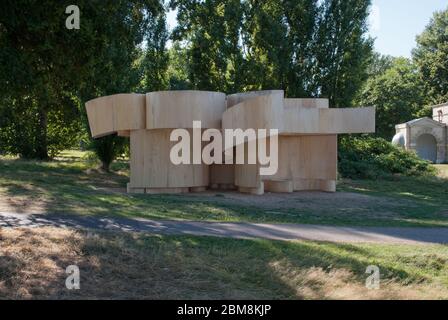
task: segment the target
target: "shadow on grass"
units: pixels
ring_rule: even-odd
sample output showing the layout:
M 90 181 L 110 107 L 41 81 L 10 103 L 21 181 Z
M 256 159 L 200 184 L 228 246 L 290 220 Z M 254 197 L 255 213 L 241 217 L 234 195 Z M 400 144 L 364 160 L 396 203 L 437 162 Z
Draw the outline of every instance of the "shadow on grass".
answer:
M 406 199 L 424 202 L 428 205 L 432 205 L 436 207 L 444 206 L 448 211 L 448 179 L 436 177 L 416 177 L 396 176 L 389 179 L 379 180 L 351 180 L 345 179 L 340 182 L 338 186 L 341 190 L 356 192 L 369 195 L 382 196 L 386 196 L 398 199 Z
M 435 270 L 429 263 L 417 272 L 414 266 L 406 262 L 395 264 L 401 253 L 400 248 L 392 248 L 384 254 L 381 247 L 341 245 L 309 242 L 289 243 L 255 240 L 235 240 L 200 237 L 151 236 L 147 235 L 104 232 L 80 232 L 75 234 L 67 229 L 49 240 L 48 235 L 40 235 L 40 229 L 21 229 L 3 237 L 10 243 L 13 237 L 17 261 L 0 260 L 0 275 L 6 270 L 10 273 L 15 273 L 12 282 L 4 283 L 0 290 L 0 298 L 14 298 L 21 292 L 28 298 L 83 299 L 97 298 L 118 299 L 304 299 L 319 298 L 324 299 L 340 297 L 338 290 L 344 290 L 357 295 L 346 298 L 360 298 L 369 297 L 370 292 L 364 287 L 366 267 L 371 264 L 379 265 L 384 280 L 392 281 L 406 293 L 408 284 L 421 285 L 433 281 L 437 283 L 447 269 Z M 65 268 L 72 264 L 79 265 L 81 272 L 81 290 L 69 291 L 65 288 Z M 20 251 L 21 245 L 28 245 L 29 239 L 34 239 L 34 246 L 44 248 L 51 242 L 52 248 L 59 247 L 56 251 L 48 253 L 30 250 Z M 387 283 L 379 296 L 400 298 L 400 292 L 390 291 Z M 447 259 L 446 254 L 436 253 L 429 260 L 437 258 Z M 25 276 L 31 270 L 35 271 L 31 280 Z M 421 256 L 423 252 L 416 250 L 415 254 Z M 48 268 L 52 265 L 48 260 L 54 263 L 55 269 Z M 410 246 L 404 254 L 414 249 Z
M 19 160 L 0 160 L 0 198 L 15 212 L 26 212 L 37 203 L 43 212 L 62 214 L 102 215 L 128 217 L 140 217 L 152 219 L 169 219 L 295 223 L 338 225 L 375 226 L 407 226 L 444 227 L 448 226 L 448 184 L 446 180 L 425 178 L 400 178 L 395 181 L 343 181 L 340 185 L 340 190 L 368 195 L 364 198 L 344 197 L 339 194 L 314 193 L 312 197 L 307 194 L 295 193 L 284 198 L 273 199 L 269 206 L 255 199 L 247 202 L 225 196 L 153 195 L 130 195 L 125 193 L 125 187 L 128 180 L 128 163 L 121 161 L 113 164 L 111 173 L 104 173 L 92 168 L 92 164 L 87 161 L 73 157 L 66 162 L 65 158 L 52 162 L 25 161 Z M 291 202 L 287 205 L 282 204 L 283 200 Z

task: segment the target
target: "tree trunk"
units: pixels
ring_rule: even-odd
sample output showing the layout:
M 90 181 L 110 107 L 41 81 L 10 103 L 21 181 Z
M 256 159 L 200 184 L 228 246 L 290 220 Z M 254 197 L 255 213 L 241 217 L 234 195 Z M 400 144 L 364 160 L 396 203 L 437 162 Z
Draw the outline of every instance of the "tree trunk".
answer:
M 110 163 L 105 161 L 101 161 L 101 169 L 106 172 L 110 172 Z
M 36 157 L 39 159 L 44 160 L 49 160 L 48 153 L 47 130 L 47 122 L 48 124 L 47 115 L 47 111 L 40 107 L 39 112 L 39 125 L 37 135 L 36 144 Z

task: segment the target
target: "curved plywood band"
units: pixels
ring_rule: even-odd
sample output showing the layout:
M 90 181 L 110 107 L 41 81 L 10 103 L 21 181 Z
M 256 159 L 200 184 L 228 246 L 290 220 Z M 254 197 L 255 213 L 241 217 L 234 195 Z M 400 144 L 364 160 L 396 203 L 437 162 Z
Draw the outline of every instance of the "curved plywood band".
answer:
M 245 100 L 229 109 L 222 115 L 222 128 L 225 129 L 262 129 L 277 129 L 281 130 L 283 126 L 283 102 L 284 100 L 283 91 L 273 91 L 269 94 L 256 96 Z
M 226 108 L 226 97 L 224 93 L 203 91 L 163 91 L 159 92 L 151 92 L 146 95 L 146 129 L 186 128 L 193 128 L 193 121 L 201 121 L 203 128 L 220 128 L 222 115 Z
M 329 108 L 329 101 L 328 99 L 318 98 L 286 98 L 284 101 L 284 109 L 291 108 Z
M 375 132 L 375 108 L 371 107 L 363 108 L 329 108 L 329 103 L 328 99 L 283 99 L 283 91 L 278 90 L 268 91 L 252 92 L 233 95 L 228 97 L 228 106 L 232 106 L 223 114 L 222 129 L 278 129 L 280 134 L 292 135 L 303 134 L 310 134 L 317 135 L 324 134 L 361 133 Z M 235 105 L 232 104 L 238 101 L 243 101 Z
M 252 99 L 257 97 L 270 95 L 275 94 L 279 94 L 284 95 L 284 91 L 282 90 L 266 90 L 262 91 L 251 91 L 249 92 L 232 94 L 227 96 L 227 107 L 228 109 L 248 100 Z
M 286 134 L 290 135 L 299 134 L 331 134 L 354 133 L 367 133 L 375 131 L 375 107 L 366 107 L 364 108 L 332 108 L 328 109 L 324 108 L 286 108 L 283 115 L 284 123 L 284 127 L 280 134 Z
M 116 95 L 106 96 L 91 100 L 86 103 L 86 108 L 92 137 L 96 138 L 117 132 L 124 135 L 130 130 L 145 129 L 145 95 L 141 94 L 118 94 Z

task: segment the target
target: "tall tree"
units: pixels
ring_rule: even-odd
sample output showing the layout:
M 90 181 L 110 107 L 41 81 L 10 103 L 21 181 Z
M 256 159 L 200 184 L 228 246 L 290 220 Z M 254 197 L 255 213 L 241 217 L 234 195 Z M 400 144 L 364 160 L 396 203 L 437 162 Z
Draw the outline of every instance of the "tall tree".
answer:
M 390 140 L 395 133 L 395 125 L 422 116 L 424 111 L 423 107 L 425 99 L 423 82 L 421 80 L 418 71 L 417 66 L 408 59 L 404 58 L 395 58 L 390 62 L 391 66 L 379 73 L 370 77 L 363 88 L 357 100 L 358 104 L 366 106 L 376 106 L 376 134 L 381 137 Z M 374 64 L 377 65 L 386 59 L 378 57 Z
M 245 39 L 245 45 L 248 49 L 246 55 L 250 69 L 251 89 L 284 89 L 287 95 L 297 97 L 310 96 L 310 80 L 312 76 L 312 66 L 314 62 L 313 40 L 316 29 L 318 6 L 318 0 L 285 0 L 281 1 L 271 0 L 260 1 L 256 0 L 248 0 L 246 4 L 247 10 L 244 27 Z
M 167 67 L 165 48 L 166 34 L 164 3 L 159 0 L 116 0 L 109 1 L 107 7 L 96 4 L 95 8 L 99 7 L 106 11 L 102 19 L 91 21 L 93 28 L 99 28 L 99 24 L 105 24 L 98 35 L 98 40 L 102 40 L 101 45 L 97 50 L 96 57 L 91 66 L 89 74 L 85 78 L 79 92 L 82 106 L 88 100 L 100 96 L 124 92 L 159 90 L 166 88 L 165 75 Z M 124 138 L 113 135 L 92 140 L 90 146 L 98 156 L 101 161 L 103 169 L 107 171 L 114 158 L 123 152 L 128 140 Z M 145 42 L 145 47 L 141 49 L 142 42 Z M 96 17 L 87 15 L 90 19 Z M 87 29 L 86 32 L 95 32 Z
M 448 102 L 448 8 L 444 11 L 436 12 L 428 25 L 422 34 L 417 37 L 417 47 L 413 52 L 413 56 L 420 70 L 425 83 L 427 92 L 432 104 L 436 104 Z
M 142 56 L 140 64 L 142 74 L 141 91 L 145 92 L 165 90 L 168 88 L 169 84 L 168 74 L 167 74 L 170 58 L 166 46 L 169 35 L 166 24 L 166 19 L 165 14 L 160 14 L 149 21 L 146 31 L 144 46 L 142 52 Z
M 178 9 L 179 26 L 174 32 L 174 39 L 187 41 L 187 62 L 190 80 L 194 88 L 226 91 L 270 89 L 284 89 L 288 97 L 329 97 L 333 106 L 350 106 L 354 97 L 367 77 L 367 70 L 372 49 L 372 40 L 367 37 L 367 22 L 370 0 L 233 0 L 229 1 L 219 0 L 171 0 L 171 7 Z
M 139 80 L 134 63 L 137 56 L 137 45 L 142 42 L 146 31 L 151 22 L 164 13 L 161 0 L 136 0 L 98 1 L 80 0 L 76 2 L 81 12 L 80 30 L 68 30 L 64 24 L 68 15 L 64 12 L 71 2 L 46 0 L 41 1 L 25 0 L 15 1 L 7 0 L 2 3 L 0 14 L 0 112 L 9 112 L 7 119 L 0 129 L 0 136 L 8 138 L 8 151 L 27 157 L 48 158 L 50 149 L 56 152 L 74 141 L 61 144 L 57 137 L 76 137 L 75 133 L 79 132 L 80 116 L 84 107 L 83 102 L 99 95 L 129 91 Z
M 189 79 L 188 70 L 188 53 L 186 48 L 182 47 L 178 41 L 175 41 L 172 46 L 168 51 L 169 59 L 169 63 L 167 73 L 169 84 L 169 90 L 185 90 L 192 89 L 193 87 Z
M 389 69 L 393 67 L 396 58 L 392 56 L 388 55 L 383 55 L 377 52 L 373 52 L 372 57 L 368 66 L 367 71 L 368 77 L 370 78 L 379 76 L 383 74 Z
M 57 3 L 47 0 L 37 2 L 29 0 L 13 1 L 7 0 L 2 3 L 0 14 L 0 112 L 7 112 L 8 116 L 1 127 L 2 135 L 6 141 L 6 147 L 7 151 L 20 154 L 25 157 L 48 158 L 48 152 L 54 152 L 62 141 L 70 142 L 66 135 L 73 133 L 69 128 L 75 128 L 79 118 L 79 112 L 71 88 L 83 74 L 82 61 L 89 58 L 81 48 L 84 43 L 76 44 L 74 35 L 77 31 L 71 32 L 65 28 L 65 10 L 69 3 Z
M 243 10 L 240 0 L 171 0 L 170 7 L 178 9 L 178 25 L 173 32 L 172 40 L 186 42 L 189 79 L 193 88 L 203 90 L 214 90 L 228 92 L 240 90 L 244 79 L 242 50 L 240 41 Z
M 373 40 L 366 36 L 368 29 L 367 21 L 369 13 L 370 0 L 323 0 L 319 10 L 318 29 L 316 36 L 316 62 L 314 72 L 314 94 L 320 96 L 329 98 L 332 106 L 337 107 L 350 107 L 354 98 L 364 82 L 367 78 L 367 70 L 371 57 L 372 52 Z

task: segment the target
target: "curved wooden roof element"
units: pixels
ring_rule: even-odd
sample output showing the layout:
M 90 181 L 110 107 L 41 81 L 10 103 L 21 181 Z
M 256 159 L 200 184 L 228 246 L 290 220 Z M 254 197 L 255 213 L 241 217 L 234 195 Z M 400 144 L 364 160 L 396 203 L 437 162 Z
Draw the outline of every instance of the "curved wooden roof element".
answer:
M 244 130 L 251 128 L 256 129 L 278 129 L 280 135 L 301 135 L 308 134 L 317 135 L 351 133 L 367 133 L 375 131 L 375 107 L 355 108 L 329 108 L 328 99 L 283 99 L 283 91 L 263 91 L 259 93 L 255 92 L 251 93 L 232 95 L 230 106 L 223 115 L 223 129 L 235 129 L 240 128 Z M 239 101 L 239 103 L 235 104 L 232 103 Z
M 222 115 L 226 108 L 226 98 L 225 93 L 201 91 L 163 91 L 144 94 L 120 94 L 102 97 L 91 100 L 86 103 L 87 114 L 92 135 L 95 138 L 115 133 L 127 135 L 130 130 L 148 129 L 183 128 L 192 128 L 193 121 L 201 121 L 203 128 L 221 128 L 221 121 Z
M 94 99 L 87 102 L 86 105 L 87 114 L 92 137 L 96 138 L 115 133 L 125 132 L 131 130 L 145 129 L 145 109 L 146 103 L 144 94 L 117 94 L 115 95 L 107 96 Z
M 226 108 L 226 98 L 225 93 L 204 91 L 163 91 L 159 92 L 146 93 L 146 129 L 183 128 L 187 129 L 192 127 L 193 121 L 202 121 L 202 128 L 221 128 L 221 121 L 222 115 Z

